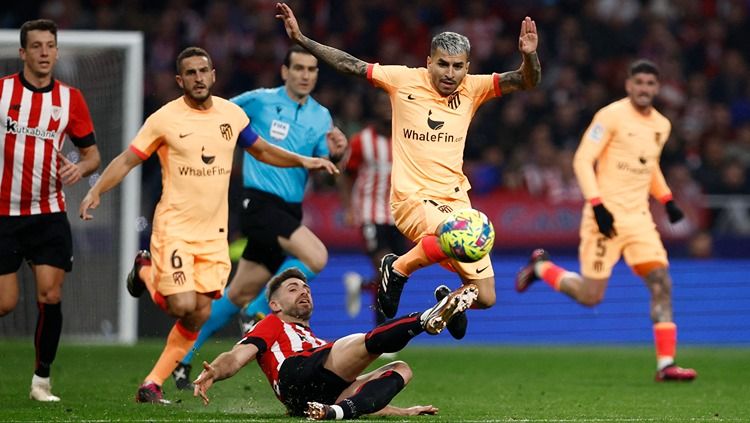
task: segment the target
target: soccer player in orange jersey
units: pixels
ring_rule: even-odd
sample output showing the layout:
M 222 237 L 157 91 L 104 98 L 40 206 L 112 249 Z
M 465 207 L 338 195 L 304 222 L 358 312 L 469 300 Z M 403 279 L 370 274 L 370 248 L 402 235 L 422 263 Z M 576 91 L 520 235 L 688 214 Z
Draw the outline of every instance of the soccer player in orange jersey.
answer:
M 471 119 L 479 106 L 490 99 L 518 90 L 534 88 L 541 80 L 541 68 L 536 52 L 538 39 L 535 22 L 527 16 L 522 22 L 518 44 L 523 60 L 519 69 L 499 74 L 469 75 L 470 43 L 464 35 L 445 31 L 433 38 L 425 69 L 369 64 L 344 52 L 312 40 L 302 34 L 292 10 L 285 3 L 277 3 L 277 17 L 283 21 L 288 35 L 291 39 L 340 72 L 365 78 L 389 94 L 392 107 L 392 139 L 393 159 L 391 197 L 391 209 L 399 231 L 418 244 L 402 256 L 386 255 L 381 264 L 381 280 L 378 295 L 378 305 L 387 317 L 393 317 L 397 310 L 403 286 L 411 272 L 439 261 L 455 270 L 464 283 L 471 282 L 479 287 L 478 309 L 491 307 L 495 302 L 494 274 L 489 255 L 474 263 L 463 263 L 450 259 L 440 250 L 435 229 L 453 211 L 471 206 L 468 194 L 470 185 L 462 170 L 464 148 Z M 466 327 L 466 318 L 455 318 L 449 329 L 454 336 L 464 334 Z
M 672 283 L 668 270 L 667 255 L 650 212 L 648 198 L 649 194 L 665 205 L 670 220 L 673 224 L 683 218 L 683 213 L 674 202 L 659 166 L 660 154 L 672 128 L 669 120 L 655 109 L 652 103 L 659 90 L 659 71 L 655 64 L 644 59 L 632 63 L 625 85 L 627 96 L 601 109 L 595 116 L 583 136 L 574 159 L 574 169 L 580 186 L 587 201 L 584 207 L 580 231 L 579 257 L 582 276 L 553 264 L 546 250 L 538 249 L 533 252 L 529 264 L 520 271 L 516 278 L 516 291 L 523 292 L 536 280 L 541 279 L 554 289 L 564 293 L 583 305 L 593 306 L 599 303 L 603 298 L 612 269 L 622 255 L 633 271 L 643 279 L 651 295 L 651 315 L 657 359 L 656 381 L 693 380 L 696 376 L 696 371 L 675 365 L 676 339 L 677 330 L 673 320 L 671 295 Z
M 258 160 L 280 167 L 304 167 L 308 169 L 323 169 L 337 174 L 335 166 L 326 159 L 301 156 L 272 145 L 256 134 L 249 126 L 249 119 L 240 107 L 222 98 L 210 95 L 216 76 L 210 57 L 202 48 L 190 47 L 178 54 L 176 80 L 183 92 L 182 96 L 166 104 L 148 118 L 128 148 L 111 162 L 82 201 L 79 212 L 82 219 L 91 220 L 90 210 L 100 205 L 100 195 L 118 185 L 129 171 L 154 153 L 158 155 L 162 170 L 162 196 L 156 208 L 150 245 L 151 253 L 143 251 L 137 255 L 133 269 L 128 277 L 128 292 L 137 298 L 147 289 L 153 301 L 170 315 L 178 319 L 167 339 L 165 349 L 151 372 L 140 386 L 136 396 L 138 402 L 165 403 L 161 386 L 193 344 L 202 325 L 209 318 L 212 299 L 220 297 L 230 271 L 227 236 L 228 214 L 228 191 L 235 145 L 239 145 Z

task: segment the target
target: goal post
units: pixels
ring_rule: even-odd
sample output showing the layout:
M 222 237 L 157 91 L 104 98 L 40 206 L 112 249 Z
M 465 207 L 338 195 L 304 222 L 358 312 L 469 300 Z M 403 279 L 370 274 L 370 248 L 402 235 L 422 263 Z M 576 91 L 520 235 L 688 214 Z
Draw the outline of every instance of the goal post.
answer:
M 139 245 L 140 184 L 140 166 L 133 169 L 120 186 L 108 193 L 94 212 L 94 221 L 82 222 L 76 215 L 80 201 L 106 165 L 125 148 L 141 126 L 143 109 L 143 33 L 131 31 L 94 31 L 60 30 L 58 34 L 59 57 L 54 74 L 56 79 L 81 89 L 90 109 L 102 159 L 102 166 L 91 176 L 73 186 L 65 188 L 68 215 L 73 232 L 74 256 L 74 270 L 65 277 L 62 302 L 64 316 L 63 339 L 132 344 L 137 340 L 138 316 L 137 301 L 128 294 L 123 280 L 130 268 Z M 36 318 L 36 288 L 30 270 L 24 265 L 19 273 L 20 299 L 15 311 L 0 319 L 0 336 L 28 336 L 33 334 Z M 20 41 L 20 30 L 0 30 L 0 75 L 7 75 L 20 71 L 22 67 L 18 52 Z M 63 153 L 75 160 L 77 151 L 70 142 L 66 142 Z

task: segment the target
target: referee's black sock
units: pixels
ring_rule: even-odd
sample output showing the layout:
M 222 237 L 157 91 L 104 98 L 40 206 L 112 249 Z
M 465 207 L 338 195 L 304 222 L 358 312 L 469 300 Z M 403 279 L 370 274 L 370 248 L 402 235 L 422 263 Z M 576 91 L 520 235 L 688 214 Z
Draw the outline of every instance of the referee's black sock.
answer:
M 386 322 L 376 327 L 365 335 L 365 346 L 368 352 L 375 354 L 390 353 L 399 351 L 405 347 L 411 339 L 424 331 L 423 327 L 419 320 L 419 313 L 412 313 L 412 314 Z
M 352 419 L 357 418 L 362 415 L 370 414 L 378 411 L 387 406 L 396 395 L 403 389 L 405 382 L 402 376 L 395 371 L 389 370 L 379 377 L 362 385 L 357 393 L 350 397 L 343 400 L 335 405 L 343 409 L 343 419 Z
M 34 340 L 36 355 L 36 368 L 34 373 L 39 377 L 48 378 L 50 375 L 50 367 L 55 358 L 61 333 L 62 323 L 61 303 L 53 304 L 38 303 L 38 309 L 39 311 Z

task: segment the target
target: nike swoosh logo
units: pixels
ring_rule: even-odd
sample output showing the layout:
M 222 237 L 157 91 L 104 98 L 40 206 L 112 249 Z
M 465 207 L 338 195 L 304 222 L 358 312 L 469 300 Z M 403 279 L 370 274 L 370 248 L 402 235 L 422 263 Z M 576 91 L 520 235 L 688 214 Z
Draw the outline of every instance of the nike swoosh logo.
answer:
M 192 133 L 182 134 L 181 132 L 179 135 L 179 139 L 180 137 L 181 139 L 186 137 L 190 135 L 192 135 Z
M 481 273 L 489 267 L 490 266 L 485 266 L 484 268 L 478 269 L 476 271 L 477 274 L 480 274 Z
M 408 100 L 415 100 L 415 97 L 411 94 L 410 93 L 407 97 Z

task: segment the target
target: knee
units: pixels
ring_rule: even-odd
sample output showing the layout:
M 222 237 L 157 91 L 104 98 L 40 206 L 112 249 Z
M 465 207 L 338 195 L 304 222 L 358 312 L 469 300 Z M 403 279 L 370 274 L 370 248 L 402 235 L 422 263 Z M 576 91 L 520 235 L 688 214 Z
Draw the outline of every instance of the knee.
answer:
M 205 322 L 209 320 L 211 311 L 210 307 L 203 307 L 197 309 L 192 313 L 190 314 L 191 318 L 195 323 L 200 328 Z
M 321 272 L 327 264 L 328 258 L 328 253 L 325 247 L 324 247 L 315 252 L 317 253 L 313 255 L 309 258 L 309 263 L 305 263 L 312 272 L 317 274 Z
M 0 317 L 8 314 L 16 308 L 19 298 L 17 290 L 9 289 L 4 292 L 0 293 Z
M 187 316 L 189 312 L 183 307 L 178 305 L 170 305 L 168 308 L 167 313 L 172 317 L 179 319 L 181 319 Z
M 397 361 L 393 363 L 392 370 L 400 374 L 404 380 L 404 384 L 408 384 L 413 377 L 413 373 L 411 368 L 406 362 L 402 361 Z
M 172 316 L 177 318 L 185 328 L 191 331 L 198 332 L 210 317 L 210 308 L 197 308 L 191 311 L 184 309 L 177 309 L 175 314 L 170 313 Z
M 39 298 L 39 302 L 47 304 L 56 304 L 61 302 L 61 295 L 59 291 L 55 292 L 47 291 L 49 292 L 44 293 L 40 293 Z
M 579 300 L 579 304 L 589 307 L 595 307 L 603 301 L 603 295 L 593 294 L 584 294 Z
M 184 301 L 169 301 L 167 311 L 170 316 L 180 319 L 190 316 L 196 312 L 196 306 L 194 302 Z M 208 319 L 208 313 L 205 318 Z M 210 308 L 209 313 L 210 315 Z
M 3 297 L 0 301 L 0 317 L 4 316 L 8 314 L 14 310 L 17 304 L 18 298 L 11 298 L 7 299 Z
M 62 293 L 61 291 L 61 287 L 58 286 L 45 289 L 40 289 L 37 295 L 37 299 L 40 303 L 51 304 L 56 304 L 61 302 Z
M 478 297 L 473 306 L 475 308 L 485 309 L 490 308 L 495 305 L 496 301 L 496 293 L 493 291 L 495 290 L 483 289 L 480 288 Z
M 231 283 L 225 293 L 228 300 L 237 307 L 241 307 L 248 303 L 255 296 L 262 290 L 262 285 L 256 287 L 252 284 L 243 284 L 239 282 L 234 286 L 234 280 L 232 285 Z

